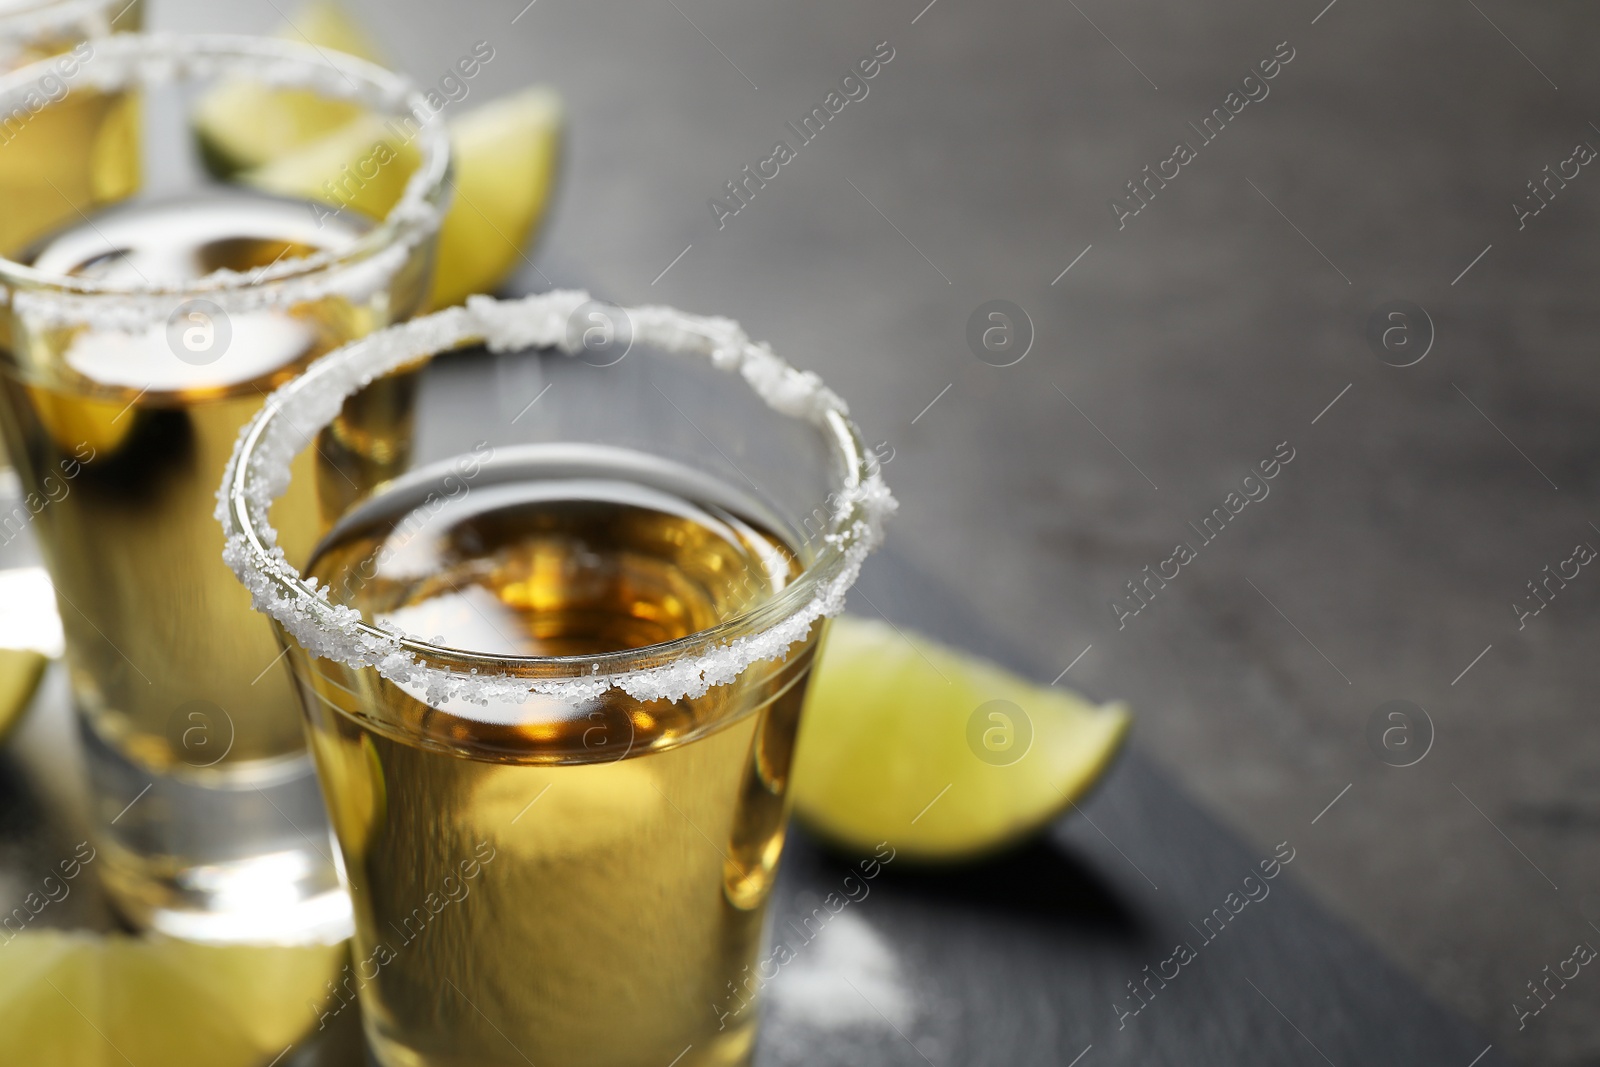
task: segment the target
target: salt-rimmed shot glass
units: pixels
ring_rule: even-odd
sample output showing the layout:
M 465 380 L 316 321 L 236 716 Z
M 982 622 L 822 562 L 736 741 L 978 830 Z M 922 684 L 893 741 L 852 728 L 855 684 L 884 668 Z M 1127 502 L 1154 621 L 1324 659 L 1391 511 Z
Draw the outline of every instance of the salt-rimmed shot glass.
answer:
M 298 683 L 356 917 L 352 968 L 318 1013 L 337 1016 L 358 993 L 371 1051 L 385 1067 L 742 1064 L 756 1037 L 751 976 L 784 836 L 790 763 L 808 676 L 827 617 L 836 613 L 894 503 L 837 396 L 723 319 L 595 304 L 582 293 L 554 292 L 509 303 L 485 299 L 378 333 L 328 355 L 276 392 L 243 433 L 217 500 L 229 564 L 278 626 Z M 284 504 L 330 477 L 314 446 L 345 406 L 424 357 L 407 469 L 371 485 L 305 552 L 304 514 Z
M 425 299 L 449 160 L 442 122 L 407 80 L 360 60 L 290 43 L 245 37 L 117 34 L 0 77 L 0 173 L 6 233 L 0 245 L 0 428 L 27 495 L 0 518 L 4 538 L 34 533 L 54 582 L 93 795 L 99 871 L 116 907 L 135 925 L 201 941 L 337 941 L 351 928 L 349 900 L 339 886 L 296 699 L 275 638 L 221 562 L 211 499 L 237 433 L 271 389 L 335 346 L 413 315 Z M 217 178 L 189 127 L 204 102 L 242 85 L 268 86 L 387 120 L 385 137 L 408 140 L 385 177 L 402 190 L 385 217 L 367 217 L 348 199 L 300 200 L 255 170 Z M 326 448 L 346 469 L 384 466 L 394 423 L 405 418 L 405 382 L 397 379 L 386 395 L 348 413 Z M 292 504 L 314 511 L 324 505 L 314 497 Z

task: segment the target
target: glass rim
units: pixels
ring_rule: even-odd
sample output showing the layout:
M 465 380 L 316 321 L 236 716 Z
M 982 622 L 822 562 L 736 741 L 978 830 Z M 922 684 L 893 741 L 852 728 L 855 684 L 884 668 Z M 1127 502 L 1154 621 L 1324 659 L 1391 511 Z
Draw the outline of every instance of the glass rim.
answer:
M 133 7 L 137 0 L 34 0 L 30 3 L 0 8 L 0 41 L 13 42 L 35 36 L 41 32 L 77 25 L 85 25 L 116 8 L 118 13 L 111 15 L 106 25 L 113 23 L 129 8 Z
M 91 39 L 92 52 L 68 80 L 104 90 L 216 77 L 256 76 L 276 88 L 303 89 L 413 118 L 425 114 L 416 134 L 420 159 L 397 202 L 384 217 L 347 246 L 289 258 L 249 272 L 219 270 L 187 282 L 158 284 L 85 278 L 37 269 L 0 254 L 0 301 L 25 297 L 77 301 L 98 299 L 159 303 L 152 311 L 164 318 L 174 298 L 210 297 L 221 300 L 249 292 L 246 306 L 302 300 L 305 282 L 360 268 L 391 249 L 407 249 L 432 234 L 440 225 L 450 162 L 448 137 L 422 90 L 408 77 L 346 53 L 297 42 L 235 34 L 127 33 Z M 0 114 L 8 114 L 48 79 L 64 80 L 57 66 L 64 56 L 49 56 L 0 76 Z M 54 106 L 73 95 L 70 89 L 44 106 Z
M 666 307 L 612 308 L 629 319 L 634 341 L 676 353 L 703 356 L 717 370 L 738 375 L 777 414 L 810 423 L 826 445 L 836 468 L 826 503 L 830 521 L 818 550 L 792 582 L 771 598 L 718 624 L 666 643 L 582 656 L 504 656 L 434 644 L 364 620 L 356 609 L 329 601 L 326 587 L 304 577 L 284 556 L 267 517 L 272 504 L 288 487 L 290 462 L 336 416 L 344 400 L 375 378 L 414 359 L 479 344 L 499 353 L 554 348 L 570 357 L 583 351 L 580 333 L 566 328 L 572 314 L 591 300 L 585 291 L 555 291 L 506 302 L 487 297 L 376 332 L 322 357 L 275 392 L 241 433 L 218 491 L 216 516 L 226 532 L 225 561 L 251 593 L 254 607 L 270 616 L 312 656 L 370 668 L 401 685 L 426 688 L 430 701 L 459 698 L 475 704 L 540 695 L 586 700 L 616 687 L 641 700 L 691 698 L 735 679 L 755 662 L 783 658 L 820 618 L 838 614 L 866 556 L 882 542 L 882 522 L 896 507 L 873 455 L 866 449 L 844 402 L 813 373 L 797 371 L 728 319 L 689 315 Z

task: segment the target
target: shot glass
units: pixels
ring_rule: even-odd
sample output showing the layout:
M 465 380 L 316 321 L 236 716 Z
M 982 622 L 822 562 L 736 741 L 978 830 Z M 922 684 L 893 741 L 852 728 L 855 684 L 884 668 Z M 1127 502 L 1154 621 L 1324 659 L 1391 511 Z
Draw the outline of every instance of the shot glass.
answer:
M 351 967 L 316 1009 L 325 1022 L 359 1000 L 370 1049 L 384 1067 L 726 1065 L 749 1062 L 759 1013 L 745 1006 L 785 834 L 791 760 L 807 682 L 827 617 L 837 612 L 894 503 L 840 400 L 813 374 L 796 371 L 728 320 L 596 304 L 581 293 L 554 292 L 509 303 L 483 299 L 376 334 L 329 354 L 274 394 L 243 434 L 217 498 L 230 566 L 277 625 L 297 680 L 356 918 Z M 346 404 L 423 358 L 408 469 L 372 485 L 302 556 L 278 546 L 306 542 L 305 513 L 284 504 L 316 489 L 318 444 Z
M 0 195 L 7 203 L 0 263 L 0 428 L 26 495 L 0 516 L 0 539 L 35 534 L 54 583 L 93 796 L 102 876 L 117 908 L 135 925 L 201 941 L 334 939 L 350 929 L 349 901 L 336 881 L 326 823 L 289 676 L 272 633 L 221 562 L 211 499 L 237 433 L 268 393 L 324 351 L 414 314 L 425 297 L 448 163 L 446 142 L 424 98 L 404 79 L 360 60 L 290 43 L 240 37 L 121 34 L 91 41 L 0 78 Z M 258 173 L 214 179 L 187 124 L 215 87 L 240 81 L 300 91 L 299 102 L 373 112 L 410 136 L 413 169 L 386 217 L 369 218 L 342 200 L 307 200 L 268 192 Z M 385 462 L 385 424 L 405 417 L 403 390 L 384 409 L 347 420 L 349 433 L 328 446 L 349 469 Z

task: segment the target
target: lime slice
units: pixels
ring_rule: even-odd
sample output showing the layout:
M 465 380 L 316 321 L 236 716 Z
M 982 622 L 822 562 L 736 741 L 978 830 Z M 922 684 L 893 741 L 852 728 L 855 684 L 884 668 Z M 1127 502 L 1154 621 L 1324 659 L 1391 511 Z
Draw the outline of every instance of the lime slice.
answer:
M 319 1008 L 338 1008 L 342 1002 L 331 995 L 327 986 L 348 960 L 346 945 L 203 945 L 167 938 L 118 938 L 134 964 L 122 972 L 135 982 L 142 969 L 177 974 L 205 988 L 217 1007 L 218 1018 L 257 1055 L 264 1052 L 269 1059 L 317 1025 Z M 151 1015 L 170 1010 L 170 1004 L 150 998 L 141 1004 Z M 204 1057 L 196 1062 L 215 1062 Z
M 466 112 L 449 127 L 453 155 L 452 200 L 440 231 L 435 271 L 427 311 L 463 302 L 468 295 L 492 291 L 523 261 L 525 248 L 545 210 L 556 171 L 562 121 L 559 98 L 548 89 L 534 87 Z M 241 182 L 275 194 L 325 201 L 334 209 L 354 209 L 373 218 L 382 218 L 397 201 L 418 161 L 417 147 L 396 137 L 392 126 L 367 115 L 330 134 L 240 176 Z
M 405 141 L 376 116 L 363 114 L 328 134 L 238 176 L 240 183 L 274 194 L 324 202 L 331 213 L 353 210 L 374 220 L 382 219 L 400 198 L 410 176 L 419 163 L 420 154 L 415 143 Z
M 7 1063 L 46 1063 L 68 1067 L 98 1067 L 106 1060 L 101 1048 L 115 1055 L 84 1021 L 80 1012 L 103 1018 L 102 989 L 90 961 L 90 938 L 51 931 L 18 934 L 2 948 L 7 963 L 0 971 L 0 1061 Z
M 388 214 L 417 164 L 417 147 L 394 133 L 396 129 L 352 104 L 297 90 L 273 89 L 255 82 L 237 81 L 221 84 L 201 99 L 192 120 L 202 156 L 212 173 L 276 193 L 323 201 L 335 208 L 352 208 L 377 220 Z M 558 96 L 548 89 L 531 88 L 468 111 L 451 123 L 453 201 L 440 231 L 435 272 L 426 311 L 461 303 L 471 294 L 491 292 L 518 267 L 548 204 L 559 155 L 562 112 Z M 374 60 L 378 49 L 348 15 L 327 0 L 314 0 L 298 10 L 278 35 Z
M 221 178 L 262 164 L 341 127 L 363 113 L 358 104 L 335 100 L 308 90 L 273 89 L 256 82 L 240 80 L 220 84 L 199 102 L 192 120 L 203 159 L 208 169 Z M 280 37 L 378 62 L 378 48 L 357 24 L 335 4 L 317 0 L 301 6 L 276 33 Z
M 0 740 L 4 739 L 28 707 L 48 660 L 43 654 L 30 649 L 0 648 Z
M 525 253 L 547 208 L 559 158 L 563 114 L 559 97 L 549 89 L 533 87 L 467 112 L 450 127 L 453 158 L 453 202 L 442 227 L 429 311 L 462 302 L 471 294 L 491 292 L 523 262 Z
M 801 728 L 792 789 L 798 815 L 821 835 L 849 847 L 870 850 L 885 841 L 903 855 L 929 860 L 961 858 L 1001 847 L 1040 827 L 1086 792 L 1104 772 L 1125 736 L 1131 717 L 1123 704 L 1098 706 L 1069 691 L 1033 684 L 992 664 L 878 622 L 846 616 L 834 621 L 809 691 Z
M 275 32 L 276 36 L 283 39 L 308 43 L 314 46 L 338 51 L 374 62 L 382 62 L 382 52 L 364 28 L 340 5 L 329 0 L 309 0 L 298 6 Z
M 164 1067 L 260 1067 L 316 1025 L 317 1017 L 309 1004 L 318 1002 L 346 957 L 344 946 L 201 946 L 160 938 L 136 938 L 44 929 L 24 931 L 0 946 L 6 966 L 0 969 L 0 1063 L 59 1065 L 63 1067 L 110 1067 L 115 1064 L 160 1064 Z

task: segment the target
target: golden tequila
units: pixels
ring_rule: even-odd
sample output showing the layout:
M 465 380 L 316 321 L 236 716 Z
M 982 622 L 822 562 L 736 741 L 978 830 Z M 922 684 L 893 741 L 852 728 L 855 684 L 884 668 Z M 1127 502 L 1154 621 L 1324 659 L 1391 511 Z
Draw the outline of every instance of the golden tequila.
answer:
M 759 662 L 698 698 L 641 702 L 614 688 L 577 705 L 534 696 L 512 706 L 438 702 L 377 675 L 290 650 L 312 727 L 312 744 L 358 919 L 352 967 L 315 1011 L 338 1013 L 358 990 L 371 1043 L 385 1067 L 723 1065 L 748 1062 L 758 1013 L 725 1010 L 745 968 L 755 963 L 784 833 L 788 776 L 799 714 L 819 626 L 781 662 Z M 724 622 L 782 590 L 802 569 L 795 552 L 754 505 L 712 480 L 618 450 L 598 451 L 576 463 L 514 448 L 408 474 L 347 515 L 319 548 L 306 572 L 372 622 L 446 646 L 496 657 L 580 657 L 669 643 Z

